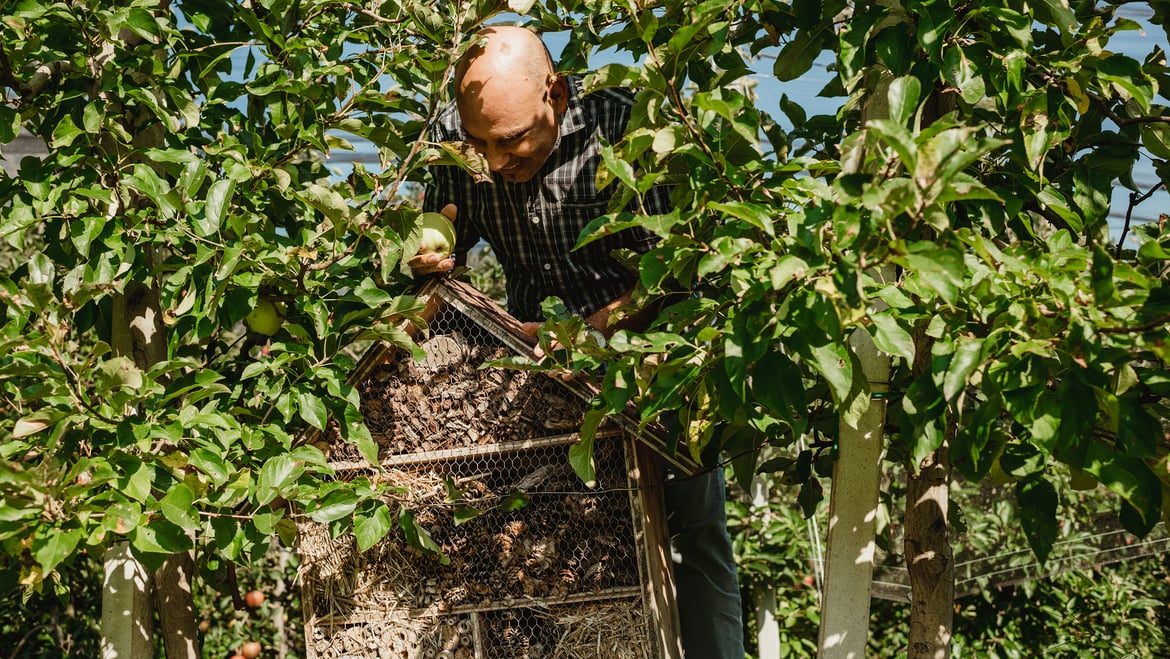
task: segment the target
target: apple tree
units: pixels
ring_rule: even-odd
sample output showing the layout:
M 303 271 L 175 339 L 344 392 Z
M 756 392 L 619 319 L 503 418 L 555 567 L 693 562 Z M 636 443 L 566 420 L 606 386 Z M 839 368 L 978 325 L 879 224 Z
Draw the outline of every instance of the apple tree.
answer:
M 5 2 L 0 27 L 0 144 L 26 133 L 44 140 L 48 155 L 25 158 L 0 179 L 0 225 L 9 257 L 0 278 L 0 397 L 5 439 L 0 450 L 0 566 L 28 589 L 69 588 L 57 569 L 82 554 L 97 556 L 121 541 L 163 582 L 182 585 L 160 608 L 169 655 L 194 654 L 189 578 L 197 565 L 211 571 L 258 558 L 276 537 L 289 544 L 296 534 L 293 513 L 354 530 L 366 547 L 394 525 L 384 487 L 368 478 L 336 480 L 311 437 L 330 431 L 376 462 L 376 447 L 360 418 L 358 395 L 345 381 L 363 341 L 386 340 L 418 352 L 401 327 L 419 309 L 400 257 L 418 250 L 418 172 L 443 152 L 425 139 L 427 123 L 444 100 L 444 81 L 458 52 L 445 16 L 422 4 L 266 1 L 242 4 L 217 0 L 106 2 Z M 327 160 L 368 140 L 381 162 L 338 173 Z M 471 6 L 449 8 L 458 25 L 471 29 L 489 13 Z
M 849 337 L 864 332 L 892 361 L 889 455 L 910 466 L 919 493 L 943 492 L 952 469 L 976 481 L 995 470 L 1013 478 L 1034 551 L 1042 559 L 1052 546 L 1060 496 L 1052 475 L 1066 469 L 1114 491 L 1127 529 L 1144 534 L 1165 514 L 1170 235 L 1163 221 L 1132 228 L 1132 243 L 1108 233 L 1111 191 L 1120 184 L 1145 197 L 1132 178 L 1135 161 L 1149 160 L 1164 179 L 1170 151 L 1164 52 L 1139 59 L 1109 50 L 1110 39 L 1135 25 L 1117 14 L 1120 3 L 904 1 L 458 2 L 299 0 L 17 1 L 5 4 L 0 29 L 0 146 L 27 130 L 49 148 L 0 180 L 0 228 L 10 254 L 0 275 L 3 444 L 0 450 L 0 565 L 29 589 L 57 586 L 58 566 L 125 541 L 138 559 L 180 585 L 198 561 L 251 561 L 275 537 L 290 543 L 297 514 L 353 532 L 366 548 L 396 524 L 382 487 L 370 478 L 336 480 L 311 438 L 332 431 L 374 462 L 376 450 L 347 377 L 362 341 L 383 340 L 417 351 L 401 326 L 419 310 L 401 261 L 421 243 L 417 197 L 427 166 L 476 166 L 464 151 L 426 139 L 456 59 L 475 29 L 502 12 L 515 11 L 537 30 L 564 35 L 561 70 L 589 72 L 589 88 L 622 85 L 640 89 L 627 137 L 603 149 L 602 183 L 615 189 L 615 211 L 597 220 L 589 236 L 640 224 L 661 236 L 659 246 L 638 260 L 641 302 L 664 305 L 654 327 L 574 350 L 575 367 L 607 361 L 597 415 L 635 402 L 646 421 L 679 410 L 691 453 L 734 455 L 739 476 L 770 469 L 804 485 L 801 502 L 812 510 L 841 424 L 856 424 L 876 389 L 863 377 Z M 947 500 L 914 497 L 930 524 L 914 536 L 915 590 L 943 595 L 916 603 L 910 649 L 927 654 L 947 646 Z M 836 74 L 820 94 L 838 102 L 834 113 L 812 115 L 792 98 L 758 99 L 747 80 L 763 71 L 790 82 L 827 60 Z M 671 213 L 649 216 L 618 211 L 657 183 L 673 184 Z M 755 464 L 758 447 L 791 445 L 802 434 L 813 441 L 798 458 Z M 378 154 L 377 166 L 330 169 L 360 142 Z M 572 344 L 573 321 L 554 319 L 545 328 Z M 1164 29 L 1166 4 L 1152 1 L 1153 23 Z M 604 62 L 602 50 L 627 54 L 630 63 Z M 167 623 L 181 641 L 192 621 Z
M 675 184 L 673 212 L 648 218 L 617 211 L 597 221 L 591 237 L 635 223 L 659 233 L 661 244 L 638 261 L 646 300 L 667 302 L 656 326 L 644 334 L 618 334 L 596 358 L 608 360 L 600 411 L 615 411 L 634 399 L 646 420 L 680 409 L 689 450 L 698 457 L 716 446 L 737 461 L 736 474 L 749 477 L 757 466 L 805 483 L 801 501 L 812 511 L 841 425 L 854 425 L 877 394 L 890 404 L 888 456 L 910 467 L 905 555 L 914 592 L 909 655 L 938 656 L 948 651 L 952 609 L 947 484 L 955 470 L 974 482 L 993 472 L 1012 479 L 1030 545 L 1042 562 L 1056 540 L 1061 497 L 1055 476 L 1068 471 L 1115 494 L 1124 528 L 1142 536 L 1166 516 L 1170 326 L 1170 236 L 1165 218 L 1109 234 L 1110 195 L 1117 186 L 1131 190 L 1129 211 L 1170 179 L 1167 56 L 1158 46 L 1141 58 L 1110 50 L 1111 40 L 1139 25 L 1118 14 L 1123 3 L 914 0 L 872 3 L 747 1 L 629 5 L 615 28 L 597 31 L 577 23 L 576 43 L 630 50 L 636 63 L 603 65 L 589 80 L 593 86 L 630 85 L 642 88 L 636 119 L 624 141 L 606 152 L 606 175 L 624 203 L 661 181 Z M 740 82 L 765 56 L 780 81 L 796 80 L 827 60 L 835 74 L 820 95 L 840 100 L 833 114 L 812 115 L 786 96 L 766 107 Z M 891 382 L 867 383 L 849 337 L 865 332 L 893 363 Z M 798 458 L 755 465 L 757 447 L 790 445 L 802 434 L 814 440 Z M 1151 163 L 1160 180 L 1140 190 L 1132 175 L 1139 160 Z M 1165 32 L 1168 5 L 1154 2 L 1151 23 Z

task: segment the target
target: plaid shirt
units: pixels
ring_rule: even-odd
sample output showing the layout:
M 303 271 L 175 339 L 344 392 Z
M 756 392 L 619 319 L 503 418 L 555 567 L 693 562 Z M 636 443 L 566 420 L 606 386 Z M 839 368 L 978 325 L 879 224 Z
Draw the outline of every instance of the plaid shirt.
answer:
M 599 192 L 595 183 L 600 154 L 600 137 L 615 145 L 623 136 L 633 104 L 633 92 L 621 89 L 604 89 L 584 96 L 579 77 L 569 76 L 569 102 L 561 121 L 559 138 L 547 162 L 530 181 L 512 184 L 493 172 L 493 182 L 478 184 L 458 166 L 433 167 L 424 198 L 424 210 L 437 211 L 451 202 L 458 207 L 456 254 L 464 254 L 482 238 L 490 245 L 504 269 L 509 313 L 523 321 L 542 321 L 541 302 L 549 296 L 559 296 L 573 313 L 586 317 L 621 296 L 634 285 L 637 277 L 610 255 L 613 249 L 626 248 L 645 253 L 657 240 L 653 234 L 640 228 L 623 231 L 572 251 L 582 230 L 589 222 L 607 212 L 613 186 Z M 435 141 L 459 141 L 465 138 L 454 103 L 442 110 L 432 134 Z M 642 199 L 649 212 L 659 214 L 669 212 L 669 189 L 658 187 Z

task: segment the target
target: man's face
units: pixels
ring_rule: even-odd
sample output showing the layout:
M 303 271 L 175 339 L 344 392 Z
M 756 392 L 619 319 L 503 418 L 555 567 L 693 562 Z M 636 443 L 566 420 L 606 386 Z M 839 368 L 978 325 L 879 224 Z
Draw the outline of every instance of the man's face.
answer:
M 559 134 L 559 120 L 567 103 L 567 83 L 560 78 L 532 83 L 491 80 L 458 104 L 467 143 L 485 156 L 491 171 L 497 172 L 506 180 L 514 183 L 528 181 L 539 171 L 552 152 Z

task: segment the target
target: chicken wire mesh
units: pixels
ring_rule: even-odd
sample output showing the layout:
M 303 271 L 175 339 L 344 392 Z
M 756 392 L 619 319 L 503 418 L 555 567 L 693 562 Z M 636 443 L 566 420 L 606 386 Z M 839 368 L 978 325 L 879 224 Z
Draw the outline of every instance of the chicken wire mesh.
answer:
M 363 470 L 402 493 L 397 512 L 434 543 L 437 553 L 417 549 L 398 526 L 366 552 L 359 552 L 352 533 L 333 538 L 324 524 L 302 523 L 299 544 L 309 657 L 395 658 L 442 657 L 539 659 L 544 657 L 647 658 L 661 656 L 660 605 L 650 602 L 644 512 L 648 490 L 640 487 L 631 438 L 616 427 L 602 428 L 595 440 L 596 486 L 586 488 L 569 465 L 566 452 L 578 439 L 586 402 L 556 380 L 539 373 L 483 366 L 514 353 L 484 322 L 443 303 L 431 319 L 421 362 L 399 351 L 385 351 L 355 384 L 361 393 L 364 419 L 379 449 L 379 466 L 368 465 L 354 447 L 335 438 L 326 444 L 329 461 L 339 472 Z

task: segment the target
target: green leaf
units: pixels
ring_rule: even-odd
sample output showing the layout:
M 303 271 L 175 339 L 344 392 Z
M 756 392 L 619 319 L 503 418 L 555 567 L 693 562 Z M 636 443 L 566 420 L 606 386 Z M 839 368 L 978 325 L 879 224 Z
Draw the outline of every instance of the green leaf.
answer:
M 1032 47 L 1031 18 L 1023 13 L 1001 6 L 991 5 L 986 7 L 986 11 L 993 15 L 994 19 L 992 23 L 995 29 L 1001 30 L 1010 36 L 1019 47 L 1026 49 Z
M 1054 486 L 1048 481 L 1042 478 L 1033 478 L 1016 483 L 1016 498 L 1020 507 L 1021 523 L 1029 544 L 1041 565 L 1046 561 L 1059 534 L 1059 526 L 1056 518 L 1058 499 Z
M 644 74 L 640 67 L 614 63 L 610 63 L 597 68 L 595 72 L 586 75 L 584 79 L 584 85 L 587 92 L 591 92 L 609 87 L 635 88 L 644 86 Z
M 311 425 L 319 430 L 324 430 L 328 422 L 328 417 L 325 405 L 320 398 L 310 392 L 298 391 L 296 393 L 297 407 L 300 417 Z
M 980 365 L 984 340 L 980 338 L 973 338 L 961 336 L 955 339 L 955 349 L 944 377 L 942 392 L 948 402 L 952 402 L 968 386 L 971 375 Z
M 713 202 L 707 205 L 711 209 L 743 220 L 770 236 L 775 236 L 772 215 L 776 209 L 759 204 L 731 201 L 733 202 Z
M 413 511 L 404 507 L 399 511 L 399 525 L 402 529 L 409 544 L 430 553 L 438 555 L 441 563 L 445 565 L 450 563 L 449 558 L 442 554 L 440 547 L 435 543 L 426 529 L 417 524 Z
M 371 308 L 377 308 L 395 301 L 395 297 L 381 288 L 369 277 L 364 277 L 357 286 L 354 291 L 356 297 Z
M 921 83 L 915 76 L 903 76 L 892 81 L 888 90 L 889 106 L 889 119 L 894 122 L 904 124 L 915 115 L 920 98 L 921 90 Z
M 963 283 L 963 257 L 961 253 L 954 250 L 927 247 L 904 257 L 907 269 L 916 277 L 936 292 L 947 304 L 955 304 Z
M 775 290 L 780 290 L 791 281 L 794 279 L 802 279 L 809 266 L 804 260 L 796 256 L 790 254 L 786 254 L 778 259 L 776 263 L 769 272 L 771 287 Z
M 911 334 L 899 324 L 892 314 L 884 312 L 870 314 L 869 318 L 873 324 L 872 338 L 876 347 L 886 354 L 903 358 L 909 363 L 913 363 L 915 352 L 915 346 Z
M 522 509 L 531 503 L 529 495 L 525 492 L 513 492 L 503 498 L 499 505 L 500 510 L 507 512 L 513 512 Z
M 194 548 L 194 541 L 182 528 L 164 519 L 155 519 L 135 528 L 128 534 L 136 557 L 149 567 L 156 569 L 168 555 L 183 552 Z
M 867 128 L 878 134 L 898 155 L 907 171 L 915 171 L 917 162 L 917 146 L 908 128 L 899 123 L 885 119 L 875 119 L 867 122 Z
M 193 506 L 195 495 L 189 486 L 181 482 L 173 486 L 159 502 L 160 510 L 167 519 L 183 529 L 194 530 L 199 527 L 197 514 Z
M 1141 136 L 1143 145 L 1156 157 L 1163 159 L 1170 160 L 1170 125 L 1163 123 L 1146 123 L 1141 126 Z
M 307 509 L 308 516 L 315 521 L 325 523 L 332 522 L 344 518 L 352 513 L 360 502 L 353 493 L 341 491 L 333 491 L 321 498 L 314 501 Z
M 70 146 L 78 136 L 83 134 L 82 129 L 77 126 L 69 114 L 65 114 L 58 122 L 53 131 L 49 146 L 55 149 L 62 149 Z
M 1066 34 L 1072 33 L 1080 24 L 1069 5 L 1068 0 L 1040 0 L 1037 9 L 1043 11 L 1047 11 L 1050 17 L 1050 24 L 1054 25 L 1061 33 Z
M 98 393 L 105 395 L 114 390 L 124 387 L 134 390 L 140 389 L 144 382 L 143 374 L 131 358 L 117 356 L 104 360 L 99 363 L 95 372 L 95 382 Z
M 462 141 L 449 141 L 439 143 L 444 155 L 436 160 L 432 160 L 429 164 L 433 166 L 443 164 L 451 164 L 457 166 L 467 173 L 478 183 L 490 183 L 492 179 L 489 164 L 486 158 L 481 152 Z
M 252 519 L 257 531 L 263 534 L 268 535 L 278 531 L 281 522 L 286 520 L 284 517 L 285 509 L 276 509 L 268 511 L 257 512 L 252 515 Z
M 807 401 L 802 373 L 795 363 L 780 350 L 772 349 L 757 361 L 752 370 L 751 389 L 754 398 L 761 403 L 793 429 L 796 434 L 803 432 L 807 425 Z
M 1091 276 L 1095 301 L 1098 306 L 1106 307 L 1115 294 L 1114 283 L 1113 258 L 1100 243 L 1094 243 L 1091 271 Z
M 302 463 L 293 459 L 286 454 L 279 454 L 266 460 L 260 471 L 255 495 L 258 503 L 262 505 L 268 503 L 281 494 L 299 478 L 304 471 L 304 467 Z
M 140 7 L 135 7 L 130 9 L 129 13 L 126 19 L 126 25 L 137 34 L 150 43 L 155 44 L 160 42 L 162 34 L 161 28 L 153 15 L 145 9 Z
M 841 405 L 850 400 L 853 382 L 853 362 L 852 355 L 846 345 L 834 342 L 810 345 L 808 354 L 812 366 L 825 380 L 829 385 L 833 398 L 837 404 Z
M 0 104 L 0 144 L 6 144 L 11 142 L 16 139 L 20 129 L 20 117 L 16 110 L 6 104 Z
M 986 94 L 986 85 L 981 72 L 975 68 L 964 52 L 960 47 L 955 46 L 947 49 L 944 58 L 943 76 L 948 82 L 959 90 L 959 94 L 965 102 L 973 105 L 979 102 Z
M 203 217 L 196 222 L 196 226 L 199 230 L 199 235 L 206 238 L 216 233 L 222 224 L 225 211 L 229 208 L 234 191 L 235 183 L 230 179 L 219 179 L 212 184 L 208 192 Z
M 227 483 L 235 468 L 222 456 L 206 448 L 193 448 L 190 453 L 190 465 L 201 471 L 211 479 L 212 483 L 218 486 Z
M 372 547 L 384 538 L 390 529 L 393 522 L 393 518 L 390 510 L 384 502 L 376 501 L 373 505 L 373 510 L 367 513 L 355 514 L 354 519 L 354 532 L 357 542 L 359 552 L 364 552 Z
M 823 24 L 811 30 L 800 29 L 782 49 L 778 55 L 774 64 L 773 71 L 777 79 L 781 81 L 790 81 L 800 77 L 809 71 L 822 50 L 829 27 Z
M 1148 111 L 1154 95 L 1154 89 L 1152 83 L 1147 79 L 1138 62 L 1133 58 L 1120 54 L 1113 54 L 1097 62 L 1096 70 L 1098 79 L 1112 86 L 1124 97 L 1130 98 L 1137 102 L 1142 111 Z
M 616 155 L 611 145 L 605 143 L 601 144 L 601 151 L 603 166 L 599 166 L 597 172 L 597 188 L 602 189 L 615 177 L 632 190 L 637 188 L 636 174 L 632 164 Z
M 348 217 L 350 208 L 345 199 L 335 189 L 314 183 L 307 186 L 301 195 L 307 202 L 326 216 L 331 221 L 336 222 Z
M 46 575 L 53 570 L 67 557 L 73 554 L 82 537 L 82 531 L 78 528 L 63 529 L 59 528 L 46 528 L 40 530 L 34 537 L 32 541 L 32 553 L 33 557 Z
M 1136 515 L 1135 522 L 1140 522 L 1141 528 L 1150 529 L 1159 520 L 1162 494 L 1160 481 L 1143 460 L 1125 455 L 1100 442 L 1093 442 L 1086 453 L 1083 469 L 1112 491 L 1122 498 L 1133 508 Z
M 33 435 L 56 424 L 67 415 L 64 411 L 48 408 L 37 411 L 16 421 L 13 431 L 12 436 L 17 439 Z
M 594 408 L 587 411 L 583 423 L 580 441 L 570 446 L 568 453 L 568 460 L 578 478 L 589 488 L 596 487 L 596 474 L 593 456 L 594 450 L 594 436 L 597 428 L 606 417 L 605 410 L 600 408 Z

